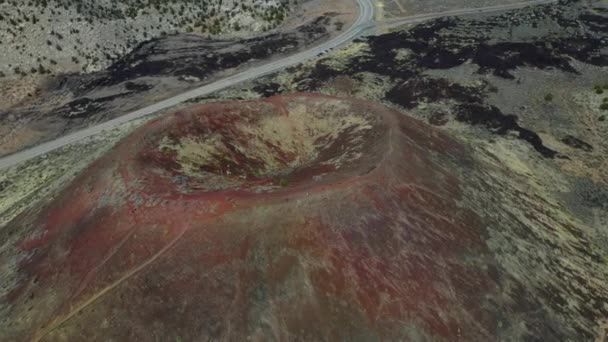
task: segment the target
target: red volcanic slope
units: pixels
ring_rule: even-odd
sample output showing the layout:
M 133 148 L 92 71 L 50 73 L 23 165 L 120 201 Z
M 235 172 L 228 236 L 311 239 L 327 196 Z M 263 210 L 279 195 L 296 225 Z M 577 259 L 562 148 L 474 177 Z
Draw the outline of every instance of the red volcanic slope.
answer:
M 0 331 L 0 340 L 90 341 L 105 340 L 156 341 L 223 339 L 236 340 L 347 340 L 435 338 L 453 340 L 487 340 L 496 333 L 496 316 L 488 299 L 497 289 L 486 266 L 492 259 L 482 240 L 481 225 L 472 213 L 458 206 L 459 180 L 454 169 L 467 158 L 461 146 L 440 132 L 379 105 L 363 101 L 299 94 L 257 101 L 206 104 L 160 118 L 139 129 L 84 172 L 49 207 L 23 215 L 11 224 L 29 232 L 17 245 L 21 253 L 15 277 L 19 280 L 5 301 L 9 320 Z

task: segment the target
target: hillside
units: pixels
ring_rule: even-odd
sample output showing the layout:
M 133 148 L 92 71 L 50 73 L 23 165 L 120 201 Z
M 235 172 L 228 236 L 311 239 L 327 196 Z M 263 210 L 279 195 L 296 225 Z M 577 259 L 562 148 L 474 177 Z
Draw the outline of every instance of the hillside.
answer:
M 33 74 L 50 74 L 69 71 L 88 72 L 101 69 L 142 42 L 156 37 L 179 32 L 195 32 L 205 35 L 243 35 L 270 30 L 283 22 L 296 1 L 282 0 L 175 0 L 171 1 L 149 0 L 87 0 L 83 1 L 63 0 L 49 0 L 9 1 L 1 0 L 0 5 L 0 61 L 0 76 L 11 78 L 20 78 Z

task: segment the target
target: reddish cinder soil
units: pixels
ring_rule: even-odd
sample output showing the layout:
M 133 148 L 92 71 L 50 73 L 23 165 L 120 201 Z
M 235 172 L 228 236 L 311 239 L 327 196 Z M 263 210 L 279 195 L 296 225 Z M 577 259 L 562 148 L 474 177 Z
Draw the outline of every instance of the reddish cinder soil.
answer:
M 435 338 L 453 340 L 487 340 L 494 336 L 497 318 L 490 298 L 497 295 L 490 254 L 482 240 L 482 226 L 471 212 L 458 206 L 460 177 L 454 168 L 469 159 L 461 145 L 433 128 L 371 102 L 306 94 L 296 94 L 263 100 L 206 104 L 160 118 L 136 131 L 84 172 L 49 207 L 22 215 L 13 224 L 30 233 L 17 245 L 21 252 L 17 272 L 19 281 L 8 297 L 10 323 L 2 340 L 89 341 L 114 340 L 144 341 L 255 340 L 350 340 Z

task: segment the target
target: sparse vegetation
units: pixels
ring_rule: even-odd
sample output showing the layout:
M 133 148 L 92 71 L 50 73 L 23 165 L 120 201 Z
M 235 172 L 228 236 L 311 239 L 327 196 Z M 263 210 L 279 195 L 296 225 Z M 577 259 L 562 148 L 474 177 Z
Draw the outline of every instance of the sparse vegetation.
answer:
M 10 72 L 13 67 L 6 67 L 11 62 L 25 70 L 32 68 L 39 72 L 40 56 L 45 55 L 59 62 L 43 65 L 43 69 L 68 66 L 70 61 L 82 65 L 103 66 L 112 61 L 105 56 L 118 57 L 147 39 L 183 32 L 192 32 L 213 35 L 235 32 L 261 32 L 275 28 L 288 16 L 289 8 L 296 1 L 284 0 L 125 0 L 120 1 L 116 0 L 32 0 L 21 2 L 0 0 L 0 30 L 9 35 L 21 37 L 18 41 L 32 43 L 28 44 L 9 43 L 6 50 L 14 52 L 14 57 L 0 69 L 5 72 Z M 108 27 L 113 27 L 114 36 L 104 36 L 103 30 Z M 50 47 L 45 51 L 39 51 L 41 46 Z M 47 31 L 47 35 L 40 35 L 39 31 Z M 78 55 L 79 63 L 73 60 Z M 35 43 L 30 38 L 40 40 Z
M 608 83 L 607 83 L 603 85 L 596 85 L 594 88 L 596 94 L 600 95 L 604 93 L 604 90 L 608 90 Z

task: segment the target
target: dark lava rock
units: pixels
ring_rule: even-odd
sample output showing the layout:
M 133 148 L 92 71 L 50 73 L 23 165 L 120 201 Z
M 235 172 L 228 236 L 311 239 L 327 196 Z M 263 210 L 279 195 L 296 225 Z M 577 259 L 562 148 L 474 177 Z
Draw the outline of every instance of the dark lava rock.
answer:
M 492 71 L 495 75 L 506 78 L 515 79 L 508 71 L 521 66 L 533 66 L 543 69 L 551 67 L 570 72 L 576 73 L 576 70 L 570 65 L 567 57 L 556 54 L 543 43 L 502 43 L 491 45 L 483 43 L 479 45 L 478 50 L 473 59 L 481 68 L 481 71 Z
M 280 93 L 280 84 L 272 82 L 261 82 L 256 85 L 252 89 L 258 93 L 262 94 L 263 97 L 268 97 L 276 95 Z
M 566 135 L 561 141 L 565 144 L 569 146 L 574 148 L 583 150 L 587 152 L 591 152 L 593 150 L 593 146 L 577 138 L 570 135 Z
M 434 112 L 429 116 L 428 121 L 431 125 L 438 126 L 442 126 L 448 123 L 449 122 L 449 118 L 447 114 L 442 112 Z
M 130 82 L 125 82 L 124 86 L 126 90 L 134 92 L 144 91 L 152 89 L 155 86 L 151 85 L 142 83 Z
M 478 125 L 485 126 L 493 132 L 500 135 L 504 135 L 512 131 L 518 133 L 518 138 L 526 141 L 531 144 L 533 148 L 547 158 L 554 158 L 558 153 L 546 147 L 539 136 L 534 132 L 520 126 L 517 121 L 517 117 L 513 115 L 505 115 L 496 106 L 486 106 L 474 104 L 462 104 L 457 107 L 456 120 L 468 123 L 472 125 Z
M 386 98 L 391 102 L 398 104 L 407 109 L 411 109 L 417 106 L 421 102 L 437 102 L 435 101 L 450 99 L 466 103 L 481 103 L 483 99 L 483 94 L 478 88 L 470 87 L 466 87 L 456 83 L 452 83 L 445 79 L 439 79 L 426 77 L 420 78 L 412 78 L 398 85 L 386 93 Z

